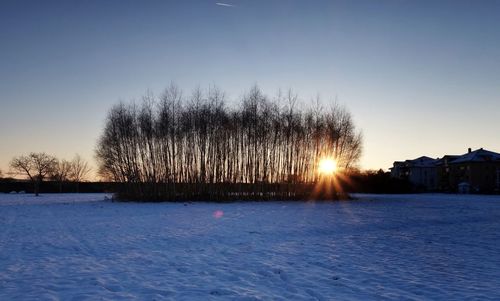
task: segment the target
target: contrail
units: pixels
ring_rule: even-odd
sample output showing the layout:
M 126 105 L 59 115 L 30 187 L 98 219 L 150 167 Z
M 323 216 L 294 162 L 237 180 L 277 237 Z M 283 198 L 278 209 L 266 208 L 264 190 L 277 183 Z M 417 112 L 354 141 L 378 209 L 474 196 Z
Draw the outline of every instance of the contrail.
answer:
M 235 7 L 235 5 L 231 4 L 224 3 L 218 2 L 214 4 L 216 4 L 217 5 L 227 7 Z

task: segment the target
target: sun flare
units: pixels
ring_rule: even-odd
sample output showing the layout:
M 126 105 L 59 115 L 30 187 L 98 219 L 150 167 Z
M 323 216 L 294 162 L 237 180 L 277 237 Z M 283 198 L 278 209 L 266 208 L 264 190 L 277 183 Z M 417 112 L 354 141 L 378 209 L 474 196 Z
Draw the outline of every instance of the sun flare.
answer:
M 319 161 L 319 168 L 318 170 L 320 174 L 325 175 L 332 175 L 336 172 L 337 168 L 337 163 L 334 159 L 330 158 L 325 158 Z

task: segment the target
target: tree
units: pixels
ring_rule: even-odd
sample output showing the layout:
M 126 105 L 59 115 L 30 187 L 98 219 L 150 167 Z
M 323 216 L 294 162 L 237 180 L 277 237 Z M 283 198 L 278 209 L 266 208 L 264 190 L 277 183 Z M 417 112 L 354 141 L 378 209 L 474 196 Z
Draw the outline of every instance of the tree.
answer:
M 334 158 L 342 172 L 355 168 L 362 151 L 362 136 L 355 126 L 350 113 L 343 107 L 333 102 L 326 108 L 321 107 L 318 100 L 304 110 L 297 94 L 292 91 L 270 99 L 256 85 L 234 105 L 226 104 L 225 93 L 213 86 L 205 92 L 198 87 L 188 96 L 172 84 L 159 98 L 147 92 L 141 103 L 126 104 L 122 102 L 112 107 L 107 116 L 104 130 L 99 140 L 96 152 L 99 174 L 121 183 L 122 195 L 136 198 L 167 199 L 198 197 L 202 198 L 229 197 L 301 197 L 307 193 L 305 187 L 318 181 L 318 162 L 325 158 Z
M 70 180 L 76 183 L 77 192 L 79 192 L 79 183 L 85 180 L 86 180 L 87 177 L 91 170 L 91 169 L 88 165 L 88 163 L 84 160 L 77 154 L 70 163 L 69 174 L 68 172 L 69 178 Z
M 34 186 L 34 192 L 37 197 L 39 193 L 40 184 L 46 176 L 52 173 L 57 163 L 57 159 L 53 156 L 49 155 L 45 153 L 31 153 L 25 157 L 24 155 L 17 157 L 13 158 L 10 163 L 10 167 L 16 172 L 23 175 L 27 176 Z
M 50 176 L 53 180 L 58 182 L 59 186 L 59 192 L 61 193 L 64 182 L 68 181 L 68 179 L 72 170 L 72 164 L 66 160 L 62 159 L 63 160 L 57 160 L 56 164 L 55 164 L 53 169 L 51 172 Z

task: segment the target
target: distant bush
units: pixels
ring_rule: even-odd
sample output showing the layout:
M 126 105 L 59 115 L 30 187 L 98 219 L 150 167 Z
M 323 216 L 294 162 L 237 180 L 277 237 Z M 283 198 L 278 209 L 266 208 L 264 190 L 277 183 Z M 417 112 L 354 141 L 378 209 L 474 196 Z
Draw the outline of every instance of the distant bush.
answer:
M 344 183 L 344 187 L 348 192 L 369 193 L 410 193 L 414 192 L 414 188 L 408 180 L 391 177 L 390 173 L 381 170 L 377 171 L 364 171 L 366 172 L 353 171 L 348 175 L 349 181 Z
M 45 181 L 40 184 L 39 191 L 41 193 L 74 193 L 78 192 L 87 193 L 95 193 L 114 192 L 118 191 L 118 187 L 119 183 L 107 182 L 80 182 L 77 188 L 77 183 L 73 182 L 67 182 L 61 187 L 59 181 Z M 21 180 L 10 178 L 0 179 L 0 193 L 20 192 L 23 191 L 27 193 L 34 193 L 34 187 L 30 181 L 26 180 Z

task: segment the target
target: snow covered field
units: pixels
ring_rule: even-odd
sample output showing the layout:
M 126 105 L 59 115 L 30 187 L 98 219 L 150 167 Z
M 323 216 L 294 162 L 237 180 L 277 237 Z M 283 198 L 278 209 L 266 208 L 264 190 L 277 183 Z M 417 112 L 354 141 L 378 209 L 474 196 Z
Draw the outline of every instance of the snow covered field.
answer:
M 358 201 L 327 203 L 275 202 L 270 203 L 192 204 L 149 204 L 103 202 L 105 194 L 51 195 L 46 194 L 37 198 L 30 195 L 0 195 L 0 300 L 35 300 L 46 299 L 81 300 L 85 299 L 192 300 L 491 300 L 500 300 L 500 196 L 408 195 L 403 196 L 359 195 Z

